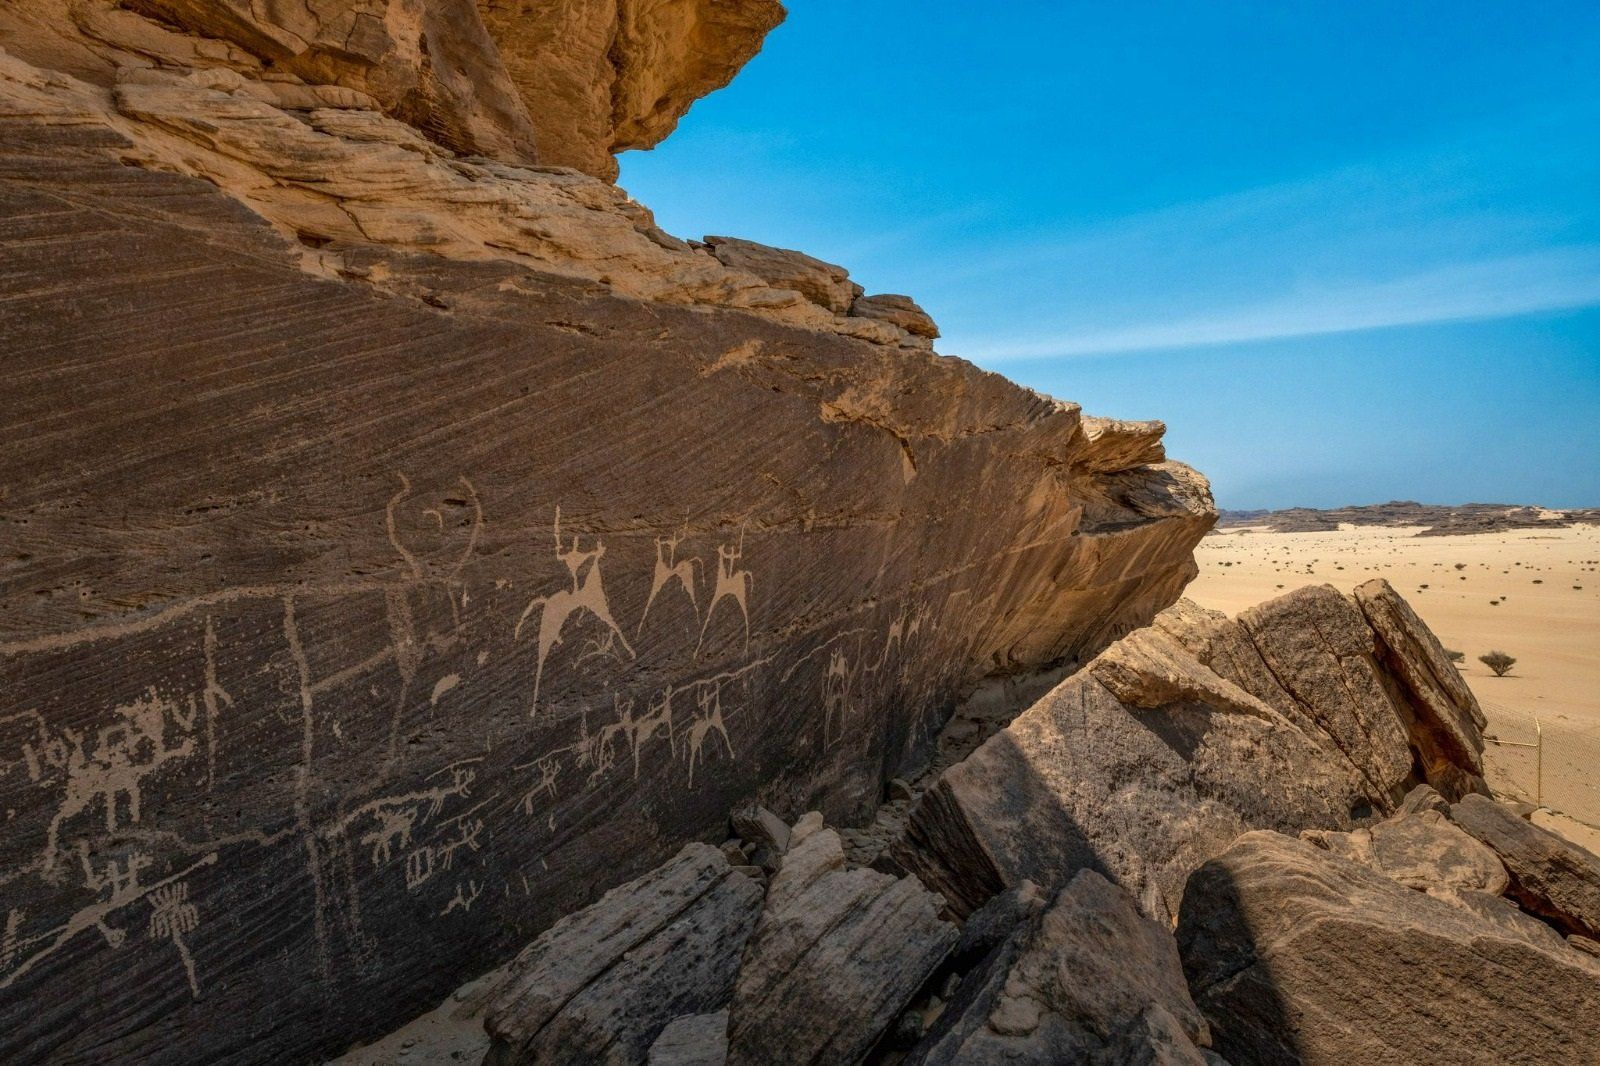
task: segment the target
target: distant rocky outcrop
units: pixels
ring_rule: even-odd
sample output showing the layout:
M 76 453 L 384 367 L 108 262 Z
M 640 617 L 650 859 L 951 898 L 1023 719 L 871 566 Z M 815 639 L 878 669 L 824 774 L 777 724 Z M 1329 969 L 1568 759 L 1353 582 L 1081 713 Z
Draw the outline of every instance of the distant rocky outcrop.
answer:
M 1217 528 L 1265 527 L 1275 532 L 1328 532 L 1345 525 L 1383 527 L 1423 527 L 1417 536 L 1435 536 L 1501 532 L 1518 529 L 1562 528 L 1575 524 L 1600 523 L 1600 509 L 1552 509 L 1537 506 L 1487 503 L 1455 505 L 1432 505 L 1409 501 L 1393 501 L 1381 504 L 1324 509 L 1296 508 L 1277 510 L 1222 510 Z
M 307 1061 L 383 1032 L 508 959 L 563 917 L 720 830 L 729 812 L 759 802 L 788 818 L 815 806 L 841 824 L 868 817 L 889 782 L 925 763 L 950 709 L 983 678 L 1084 661 L 1170 604 L 1195 572 L 1191 550 L 1215 518 L 1205 479 L 1163 455 L 1156 426 L 1115 427 L 929 349 L 936 327 L 909 299 L 861 293 L 843 269 L 779 249 L 677 240 L 604 179 L 540 162 L 554 122 L 581 165 L 604 173 L 611 149 L 660 137 L 693 96 L 729 76 L 781 12 L 771 3 L 473 5 L 446 0 L 278 3 L 20 0 L 0 8 L 0 411 L 0 806 L 4 806 L 0 1057 L 12 1062 L 106 1056 L 124 1061 Z M 587 63 L 615 76 L 572 108 L 606 119 L 582 130 L 540 101 Z M 557 1012 L 527 1032 L 586 1030 L 594 1016 Z M 538 85 L 523 79 L 554 50 L 573 64 Z M 773 854 L 754 849 L 734 874 L 766 877 Z M 587 28 L 544 32 L 569 15 Z
M 913 808 L 894 857 L 948 897 L 957 913 L 968 913 L 997 891 L 1026 879 L 1051 888 L 1085 867 L 1105 873 L 1136 894 L 1149 915 L 1171 919 L 1189 873 L 1248 829 L 1344 828 L 1375 812 L 1392 812 L 1411 785 L 1424 780 L 1452 799 L 1485 788 L 1482 779 L 1482 715 L 1437 641 L 1393 589 L 1379 579 L 1345 596 L 1327 585 L 1303 588 L 1243 612 L 1235 621 L 1184 602 L 1111 647 L 941 776 Z

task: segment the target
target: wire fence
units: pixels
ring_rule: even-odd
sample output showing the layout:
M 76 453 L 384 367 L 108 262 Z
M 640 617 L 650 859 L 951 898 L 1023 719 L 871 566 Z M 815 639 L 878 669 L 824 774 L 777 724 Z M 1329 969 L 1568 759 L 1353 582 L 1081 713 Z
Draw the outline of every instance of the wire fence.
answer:
M 1576 726 L 1553 713 L 1539 713 L 1480 698 L 1489 726 L 1491 784 L 1501 789 L 1507 784 L 1540 806 L 1547 806 L 1590 825 L 1600 827 L 1600 725 L 1588 722 Z

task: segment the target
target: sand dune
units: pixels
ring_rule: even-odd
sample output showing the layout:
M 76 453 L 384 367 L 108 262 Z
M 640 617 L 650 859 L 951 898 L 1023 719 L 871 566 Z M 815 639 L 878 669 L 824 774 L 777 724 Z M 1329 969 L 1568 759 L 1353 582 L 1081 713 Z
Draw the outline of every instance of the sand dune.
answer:
M 1412 528 L 1350 528 L 1318 533 L 1277 533 L 1251 528 L 1210 535 L 1195 552 L 1202 571 L 1186 594 L 1195 601 L 1231 614 L 1299 585 L 1327 582 L 1344 591 L 1372 577 L 1385 577 L 1407 598 L 1448 647 L 1467 654 L 1462 670 L 1485 710 L 1490 732 L 1502 741 L 1528 743 L 1535 739 L 1535 718 L 1544 729 L 1543 803 L 1591 826 L 1600 826 L 1600 526 L 1586 525 L 1564 529 L 1418 538 Z M 1488 750 L 1491 786 L 1532 799 L 1537 791 L 1534 749 L 1501 744 Z M 1502 650 L 1518 659 L 1510 675 L 1496 678 L 1476 658 L 1489 650 Z M 1600 843 L 1600 829 L 1588 844 Z

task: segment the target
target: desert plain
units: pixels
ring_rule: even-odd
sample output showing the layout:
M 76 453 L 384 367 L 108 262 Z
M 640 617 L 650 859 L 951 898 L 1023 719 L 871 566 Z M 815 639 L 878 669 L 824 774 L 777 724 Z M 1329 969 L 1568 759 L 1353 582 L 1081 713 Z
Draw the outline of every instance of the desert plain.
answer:
M 1201 573 L 1185 592 L 1194 602 L 1232 615 L 1266 599 L 1309 583 L 1326 583 L 1344 591 L 1375 577 L 1386 578 L 1406 597 L 1447 648 L 1466 654 L 1460 667 L 1483 708 L 1492 740 L 1486 751 L 1489 784 L 1498 791 L 1541 803 L 1550 809 L 1535 818 L 1594 849 L 1600 846 L 1600 525 L 1583 525 L 1454 536 L 1418 536 L 1421 527 L 1345 526 L 1330 532 L 1282 533 L 1255 526 L 1223 529 L 1207 537 L 1195 552 Z M 1504 651 L 1518 660 L 1507 676 L 1497 677 L 1478 660 L 1490 650 Z M 1542 787 L 1537 747 L 1539 729 L 1543 731 Z

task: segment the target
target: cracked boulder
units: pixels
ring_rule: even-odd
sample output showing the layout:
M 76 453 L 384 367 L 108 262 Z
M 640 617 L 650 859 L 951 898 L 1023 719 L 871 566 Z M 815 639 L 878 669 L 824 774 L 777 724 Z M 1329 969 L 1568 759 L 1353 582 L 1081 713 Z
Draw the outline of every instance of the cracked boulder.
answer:
M 1190 989 L 1209 1021 L 1218 1051 L 1232 1064 L 1408 1062 L 1436 1066 L 1464 1063 L 1590 1064 L 1600 1043 L 1600 1021 L 1593 1009 L 1600 968 L 1593 957 L 1572 949 L 1548 927 L 1494 897 L 1480 896 L 1481 913 L 1405 886 L 1366 866 L 1271 832 L 1252 832 L 1200 868 L 1186 887 L 1177 934 Z
M 1083 870 L 1046 906 L 1034 900 L 1031 915 L 1016 923 L 1010 935 L 970 970 L 924 1040 L 906 1056 L 908 1066 L 1089 1062 L 1110 1064 L 1139 1062 L 1202 1065 L 1210 1037 L 1207 1023 L 1189 996 L 1175 940 L 1168 928 L 1142 915 L 1132 897 L 1093 871 Z
M 1510 871 L 1511 885 L 1507 893 L 1529 911 L 1569 934 L 1600 940 L 1600 858 L 1559 835 L 1535 825 L 1503 805 L 1474 794 L 1453 805 L 1448 816 L 1454 824 L 1493 851 Z
M 957 927 L 939 918 L 942 901 L 912 877 L 897 878 L 868 869 L 846 869 L 841 841 L 833 829 L 811 832 L 791 848 L 771 883 L 761 920 L 748 943 L 729 1011 L 729 1064 L 857 1062 L 876 1043 L 957 942 Z
M 1511 883 L 1505 867 L 1493 851 L 1451 823 L 1446 815 L 1436 810 L 1402 813 L 1366 828 L 1357 828 L 1347 833 L 1308 829 L 1301 838 L 1346 860 L 1361 863 L 1410 888 L 1449 897 L 1465 891 L 1497 896 L 1505 892 Z
M 1235 621 L 1183 602 L 1110 647 L 940 777 L 916 805 L 894 853 L 903 866 L 946 895 L 957 913 L 968 913 L 997 891 L 1026 879 L 1055 888 L 1080 868 L 1098 869 L 1134 893 L 1150 916 L 1171 920 L 1190 872 L 1249 829 L 1345 829 L 1374 812 L 1392 810 L 1413 780 L 1413 765 L 1432 766 L 1434 783 L 1443 789 L 1477 781 L 1474 766 L 1412 758 L 1434 736 L 1411 681 L 1391 669 L 1355 601 L 1325 586 L 1298 590 L 1245 612 Z M 1412 614 L 1403 631 L 1418 643 L 1433 638 Z
M 582 1060 L 595 1063 L 636 1064 L 646 1060 L 685 1061 L 680 1051 L 711 1022 L 678 1023 L 659 1053 L 653 1047 L 675 1019 L 718 1011 L 728 1002 L 743 949 L 761 911 L 762 891 L 755 881 L 731 869 L 719 851 L 704 844 L 690 844 L 671 862 L 606 894 L 600 901 L 559 921 L 525 949 L 511 964 L 510 974 L 490 1005 L 485 1024 L 493 1042 L 484 1062 L 496 1066 Z

